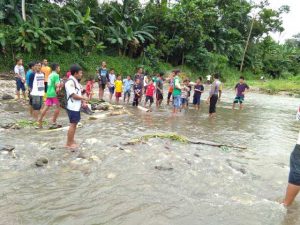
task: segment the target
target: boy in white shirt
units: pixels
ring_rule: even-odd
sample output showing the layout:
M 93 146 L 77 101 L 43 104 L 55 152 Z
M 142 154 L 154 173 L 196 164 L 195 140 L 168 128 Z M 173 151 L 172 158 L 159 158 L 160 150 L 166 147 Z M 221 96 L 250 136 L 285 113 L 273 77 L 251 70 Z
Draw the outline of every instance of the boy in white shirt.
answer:
M 75 134 L 77 125 L 79 122 L 81 118 L 80 114 L 80 110 L 82 105 L 85 105 L 88 100 L 88 99 L 83 97 L 82 94 L 82 87 L 79 83 L 83 75 L 81 67 L 78 65 L 72 65 L 70 69 L 71 73 L 71 75 L 67 82 L 65 84 L 66 93 L 67 97 L 67 109 L 68 115 L 70 122 L 70 124 L 67 136 L 67 142 L 65 147 L 72 149 L 78 147 L 74 139 Z
M 14 70 L 16 81 L 16 89 L 17 99 L 20 100 L 20 90 L 22 90 L 22 92 L 24 100 L 26 99 L 25 90 L 25 70 L 23 66 L 23 60 L 21 59 L 17 59 L 16 64 L 14 68 Z

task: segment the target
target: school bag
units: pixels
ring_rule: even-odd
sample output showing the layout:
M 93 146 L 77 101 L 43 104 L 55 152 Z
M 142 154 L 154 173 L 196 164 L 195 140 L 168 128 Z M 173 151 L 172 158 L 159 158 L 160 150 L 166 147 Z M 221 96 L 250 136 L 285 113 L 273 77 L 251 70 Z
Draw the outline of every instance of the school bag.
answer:
M 67 109 L 68 101 L 70 99 L 70 95 L 68 98 L 67 95 L 65 85 L 69 80 L 73 80 L 72 81 L 74 84 L 76 90 L 80 90 L 76 85 L 74 80 L 72 79 L 64 79 L 62 80 L 61 81 L 60 87 L 61 85 L 61 87 L 58 93 L 57 92 L 57 97 L 60 103 L 60 105 L 63 109 Z

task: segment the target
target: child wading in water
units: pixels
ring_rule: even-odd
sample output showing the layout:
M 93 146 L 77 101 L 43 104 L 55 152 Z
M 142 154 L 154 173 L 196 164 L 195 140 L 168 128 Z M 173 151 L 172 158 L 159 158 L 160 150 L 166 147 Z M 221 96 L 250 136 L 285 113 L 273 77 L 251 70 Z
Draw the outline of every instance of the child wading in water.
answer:
M 146 93 L 146 98 L 144 106 L 146 107 L 149 100 L 150 102 L 149 108 L 151 111 L 151 107 L 154 101 L 154 98 L 153 98 L 155 90 L 155 85 L 154 87 L 153 81 L 151 78 L 150 81 L 147 86 Z
M 202 84 L 202 80 L 201 76 L 198 80 L 197 78 L 196 85 L 194 87 L 193 106 L 194 105 L 196 110 L 200 110 L 201 96 L 204 91 L 204 86 Z
M 121 75 L 119 75 L 118 74 L 117 79 L 115 82 L 115 89 L 116 103 L 119 104 L 119 100 L 121 96 L 122 98 L 122 95 L 123 83 L 121 79 L 122 79 Z
M 187 109 L 188 103 L 188 96 L 190 89 L 188 86 L 188 80 L 184 80 L 183 86 L 181 90 L 182 90 L 181 93 L 181 97 L 182 109 Z
M 71 70 L 71 75 L 67 82 L 66 80 L 65 86 L 67 101 L 67 111 L 70 123 L 70 124 L 67 136 L 67 142 L 65 147 L 72 149 L 76 148 L 78 147 L 74 139 L 75 134 L 77 126 L 77 125 L 80 121 L 81 118 L 80 111 L 82 105 L 85 106 L 88 99 L 83 97 L 82 96 L 82 88 L 79 82 L 82 78 L 83 73 L 81 67 L 78 65 L 73 65 L 70 70 Z
M 128 104 L 130 99 L 131 93 L 131 88 L 133 84 L 133 81 L 132 81 L 130 76 L 128 76 L 126 77 L 128 78 L 123 80 L 124 88 L 124 104 L 126 101 L 126 97 L 127 99 L 127 104 Z
M 48 81 L 47 98 L 45 103 L 45 107 L 43 109 L 40 117 L 38 121 L 39 125 L 39 128 L 42 128 L 42 123 L 44 118 L 50 107 L 55 107 L 55 110 L 52 119 L 52 124 L 51 128 L 58 128 L 62 126 L 57 124 L 57 119 L 59 115 L 60 111 L 60 105 L 59 101 L 57 97 L 57 93 L 59 92 L 60 88 L 60 77 L 59 79 L 60 66 L 57 64 L 52 64 L 51 68 L 52 72 L 49 76 Z
M 232 108 L 234 110 L 235 108 L 235 106 L 238 102 L 240 105 L 240 110 L 244 109 L 243 108 L 243 104 L 245 96 L 245 93 L 249 90 L 249 86 L 245 83 L 245 80 L 243 76 L 241 76 L 238 85 L 237 83 L 235 87 L 236 95 L 236 96 L 234 100 Z
M 133 106 L 138 106 L 140 99 L 142 95 L 142 91 L 143 89 L 140 79 L 136 79 L 135 83 L 133 87 L 134 95 Z

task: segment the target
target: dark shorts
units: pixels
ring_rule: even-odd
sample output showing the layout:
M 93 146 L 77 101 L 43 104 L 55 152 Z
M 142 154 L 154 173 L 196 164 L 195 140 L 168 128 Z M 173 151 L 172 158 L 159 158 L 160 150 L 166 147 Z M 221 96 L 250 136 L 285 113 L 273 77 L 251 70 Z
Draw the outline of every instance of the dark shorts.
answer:
M 31 103 L 33 110 L 40 110 L 42 108 L 43 102 L 43 97 L 41 96 L 31 96 Z
M 79 122 L 81 118 L 81 116 L 80 111 L 76 111 L 68 110 L 67 108 L 67 111 L 70 123 L 74 123 L 75 124 L 79 123 Z
M 121 92 L 117 92 L 116 91 L 115 96 L 119 98 L 122 97 L 122 93 Z
M 112 94 L 113 96 L 115 89 L 114 85 L 113 87 L 109 87 L 109 91 L 111 95 Z
M 172 92 L 168 92 L 168 98 L 167 96 L 168 100 L 170 100 L 172 96 Z
M 196 105 L 200 105 L 201 101 L 201 96 L 194 96 L 193 99 L 193 104 Z
M 238 103 L 243 104 L 244 100 L 244 97 L 242 97 L 236 96 L 233 103 L 237 104 Z
M 300 186 L 300 145 L 296 144 L 294 149 L 290 157 L 290 169 L 289 178 L 288 182 L 291 184 L 295 185 Z
M 218 99 L 218 95 L 212 95 L 210 99 L 210 103 L 209 112 L 210 114 L 215 113 L 216 113 L 216 106 Z
M 17 91 L 23 90 L 21 91 L 25 92 L 25 85 L 22 81 L 21 79 L 17 78 L 16 81 L 16 87 Z
M 48 82 L 44 82 L 45 88 L 45 93 L 47 93 L 48 86 Z
M 158 101 L 163 100 L 163 94 L 161 92 L 157 92 L 156 95 L 157 102 Z
M 181 98 L 181 104 L 184 105 L 188 103 L 188 99 L 186 98 Z
M 100 89 L 104 90 L 106 85 L 105 83 L 99 82 L 98 81 L 99 89 Z
M 154 102 L 153 96 L 146 96 L 146 104 L 149 100 L 151 104 Z

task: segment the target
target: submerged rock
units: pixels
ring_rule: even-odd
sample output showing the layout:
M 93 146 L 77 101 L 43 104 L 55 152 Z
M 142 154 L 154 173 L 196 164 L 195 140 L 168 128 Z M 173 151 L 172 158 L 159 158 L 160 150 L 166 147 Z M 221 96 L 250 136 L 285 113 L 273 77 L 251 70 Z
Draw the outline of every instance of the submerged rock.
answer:
M 13 151 L 15 148 L 14 146 L 8 145 L 0 145 L 0 151 L 4 151 L 9 152 Z
M 44 157 L 40 157 L 42 158 L 37 159 L 35 163 L 36 166 L 39 167 L 46 166 L 44 165 L 48 164 L 48 159 Z
M 154 168 L 161 171 L 171 171 L 174 169 L 171 167 L 159 166 L 155 166 Z
M 108 179 L 112 179 L 116 178 L 116 174 L 114 173 L 109 173 L 107 176 Z
M 10 100 L 14 99 L 14 97 L 10 95 L 6 94 L 5 93 L 2 97 L 2 100 Z

